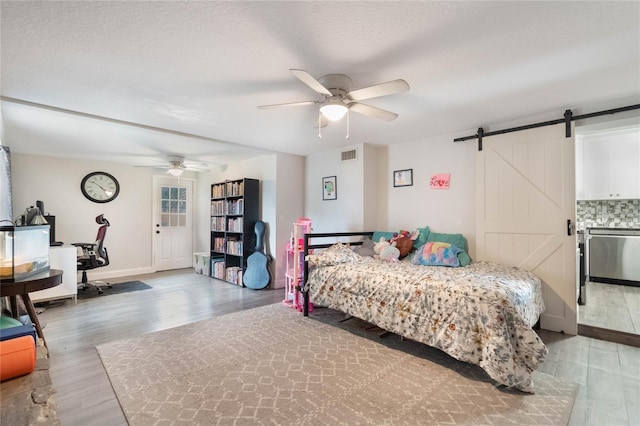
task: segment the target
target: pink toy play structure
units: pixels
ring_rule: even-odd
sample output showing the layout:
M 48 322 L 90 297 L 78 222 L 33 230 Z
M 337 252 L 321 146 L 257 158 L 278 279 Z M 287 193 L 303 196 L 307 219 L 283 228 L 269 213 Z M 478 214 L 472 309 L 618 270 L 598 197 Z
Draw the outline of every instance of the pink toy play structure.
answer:
M 307 218 L 299 218 L 293 225 L 293 230 L 290 241 L 287 245 L 287 261 L 285 279 L 286 283 L 285 288 L 285 298 L 282 303 L 302 312 L 303 302 L 303 296 L 300 288 L 304 281 L 304 235 L 311 232 L 311 220 Z M 310 313 L 313 308 L 311 302 L 309 308 Z

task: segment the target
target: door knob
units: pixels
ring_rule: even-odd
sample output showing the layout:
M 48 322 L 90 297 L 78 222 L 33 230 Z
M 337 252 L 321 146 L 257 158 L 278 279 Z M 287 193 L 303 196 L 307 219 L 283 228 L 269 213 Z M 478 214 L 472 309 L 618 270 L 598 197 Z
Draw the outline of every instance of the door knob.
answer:
M 567 235 L 570 236 L 572 235 L 575 230 L 575 224 L 572 223 L 571 219 L 567 219 Z
M 161 232 L 158 230 L 156 230 L 156 234 L 159 234 Z

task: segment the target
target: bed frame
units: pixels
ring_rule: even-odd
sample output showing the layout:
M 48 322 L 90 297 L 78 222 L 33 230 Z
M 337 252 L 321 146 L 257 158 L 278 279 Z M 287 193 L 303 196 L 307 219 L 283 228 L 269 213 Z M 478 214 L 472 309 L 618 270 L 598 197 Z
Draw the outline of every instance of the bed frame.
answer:
M 374 232 L 370 231 L 363 232 L 350 232 L 328 233 L 312 233 L 304 234 L 304 283 L 302 288 L 303 294 L 303 315 L 308 317 L 309 311 L 309 295 L 307 283 L 309 268 L 307 257 L 311 250 L 316 249 L 327 248 L 338 242 L 347 243 L 350 245 L 362 245 L 364 237 L 372 238 Z M 326 239 L 329 238 L 334 239 L 330 242 L 318 243 L 311 244 L 311 239 Z M 358 241 L 353 239 L 357 237 L 361 237 Z

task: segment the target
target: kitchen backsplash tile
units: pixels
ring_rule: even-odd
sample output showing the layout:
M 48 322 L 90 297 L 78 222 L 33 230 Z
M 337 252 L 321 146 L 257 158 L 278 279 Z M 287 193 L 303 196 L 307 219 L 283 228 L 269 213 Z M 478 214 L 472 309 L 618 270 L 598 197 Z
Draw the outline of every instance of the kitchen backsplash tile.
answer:
M 576 216 L 577 230 L 583 230 L 590 227 L 609 227 L 632 228 L 640 228 L 640 200 L 635 199 L 633 200 L 608 200 L 586 201 L 581 200 L 577 201 Z

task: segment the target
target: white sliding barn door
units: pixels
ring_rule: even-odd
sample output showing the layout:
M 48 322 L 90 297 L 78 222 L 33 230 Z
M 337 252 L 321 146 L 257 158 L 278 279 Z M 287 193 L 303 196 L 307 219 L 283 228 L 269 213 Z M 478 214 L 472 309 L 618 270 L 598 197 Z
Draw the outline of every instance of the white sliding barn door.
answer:
M 476 161 L 477 184 L 476 193 L 477 240 L 476 255 L 478 259 L 517 266 L 535 273 L 543 280 L 543 293 L 546 310 L 541 319 L 541 328 L 577 335 L 576 260 L 576 241 L 574 232 L 570 237 L 567 231 L 567 220 L 575 224 L 575 176 L 574 137 L 565 138 L 565 124 L 560 124 L 483 138 L 483 150 L 477 152 Z

